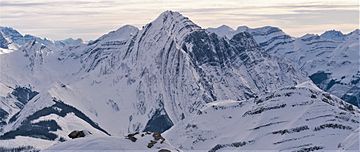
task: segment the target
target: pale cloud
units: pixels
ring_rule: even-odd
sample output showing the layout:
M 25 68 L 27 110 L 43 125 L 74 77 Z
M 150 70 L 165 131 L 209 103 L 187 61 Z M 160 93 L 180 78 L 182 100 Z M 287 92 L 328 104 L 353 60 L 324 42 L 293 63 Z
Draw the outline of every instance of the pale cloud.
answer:
M 328 29 L 337 29 L 347 33 L 359 27 L 359 0 L 274 0 L 270 1 L 266 0 L 228 0 L 224 1 L 206 0 L 132 0 L 128 1 L 112 0 L 34 0 L 30 1 L 26 0 L 0 0 L 0 25 L 13 27 L 24 33 L 28 33 L 53 39 L 64 39 L 70 37 L 80 37 L 87 40 L 94 39 L 112 30 L 114 30 L 126 24 L 136 25 L 140 28 L 154 19 L 162 12 L 166 10 L 171 10 L 178 11 L 192 20 L 203 28 L 219 26 L 225 24 L 235 28 L 242 25 L 246 25 L 252 27 L 257 27 L 269 25 L 276 26 L 281 28 L 290 35 L 299 36 L 309 33 L 321 33 Z

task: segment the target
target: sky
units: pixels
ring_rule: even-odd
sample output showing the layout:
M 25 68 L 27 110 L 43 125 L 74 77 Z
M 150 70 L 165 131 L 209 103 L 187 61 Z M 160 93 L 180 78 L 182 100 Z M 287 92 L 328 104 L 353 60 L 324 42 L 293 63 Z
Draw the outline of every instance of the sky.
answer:
M 0 0 L 0 26 L 5 26 L 12 27 L 24 34 L 30 34 L 54 40 L 70 38 L 81 38 L 85 40 L 93 40 L 110 31 L 115 30 L 124 25 L 133 25 L 140 28 L 155 19 L 158 15 L 164 11 L 169 10 L 177 11 L 188 17 L 195 23 L 203 28 L 216 27 L 223 25 L 227 25 L 235 29 L 239 26 L 248 26 L 253 28 L 270 25 L 278 27 L 284 30 L 287 34 L 298 37 L 309 33 L 320 34 L 327 30 L 335 29 L 347 33 L 359 28 L 359 0 L 249 0 L 146 0 L 30 0 Z

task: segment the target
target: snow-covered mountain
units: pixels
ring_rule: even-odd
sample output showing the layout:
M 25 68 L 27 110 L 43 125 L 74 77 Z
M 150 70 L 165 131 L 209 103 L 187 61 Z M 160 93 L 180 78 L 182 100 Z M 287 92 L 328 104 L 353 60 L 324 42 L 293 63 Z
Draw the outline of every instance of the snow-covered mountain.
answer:
M 226 34 L 215 34 L 209 30 L 203 29 L 178 12 L 166 11 L 141 29 L 128 25 L 122 27 L 86 44 L 80 40 L 68 39 L 60 41 L 53 41 L 32 36 L 28 40 L 18 32 L 10 28 L 1 28 L 11 32 L 3 32 L 2 51 L 0 58 L 0 148 L 23 148 L 30 145 L 30 148 L 43 149 L 56 143 L 71 140 L 67 135 L 74 130 L 89 130 L 97 139 L 85 139 L 77 144 L 75 141 L 68 141 L 69 145 L 76 145 L 94 142 L 114 143 L 114 139 L 108 136 L 125 136 L 130 133 L 147 131 L 154 132 L 163 132 L 171 128 L 181 128 L 183 123 L 197 117 L 198 113 L 210 105 L 223 101 L 251 101 L 257 99 L 261 96 L 270 95 L 281 88 L 290 88 L 310 79 L 306 77 L 306 71 L 300 71 L 298 65 L 293 65 L 290 59 L 269 55 L 266 48 L 277 48 L 267 43 L 276 43 L 281 40 L 274 40 L 266 34 L 272 34 L 291 43 L 296 40 L 286 35 L 277 28 L 267 27 L 256 29 L 241 27 L 235 31 L 225 32 L 231 28 L 225 26 L 219 31 Z M 291 109 L 287 105 L 285 110 L 295 110 L 295 114 L 288 117 L 297 118 L 302 108 Z M 295 89 L 298 94 L 306 99 L 307 94 Z M 335 104 L 335 109 L 345 105 L 349 108 L 347 104 Z M 170 129 L 169 138 L 173 140 L 175 136 Z M 351 116 L 357 117 L 357 107 Z M 287 97 L 280 102 L 290 102 Z M 340 98 L 335 102 L 343 102 Z M 328 110 L 325 106 L 320 110 Z
M 238 33 L 243 32 L 247 32 L 251 34 L 255 40 L 264 51 L 269 53 L 271 50 L 278 49 L 281 45 L 285 44 L 290 43 L 295 39 L 285 33 L 279 28 L 270 26 L 266 26 L 257 28 L 250 28 L 246 26 L 240 26 L 235 30 L 225 25 L 221 26 L 216 28 L 208 28 L 207 31 L 211 32 L 209 33 L 214 33 L 222 37 L 225 37 L 230 39 L 235 35 Z M 270 55 L 272 55 L 271 52 Z
M 72 47 L 82 45 L 84 44 L 82 40 L 78 39 L 74 40 L 75 39 L 69 38 L 64 40 L 52 41 L 45 38 L 41 38 L 36 36 L 30 35 L 29 34 L 23 35 L 14 29 L 10 27 L 6 27 L 0 26 L 0 54 L 7 53 L 19 49 L 28 43 L 32 41 L 36 41 L 42 44 L 48 46 L 46 47 L 61 48 Z
M 244 31 L 251 33 L 256 41 L 263 49 L 266 52 L 272 56 L 289 59 L 296 67 L 308 75 L 318 87 L 335 95 L 352 104 L 359 106 L 360 100 L 360 88 L 359 51 L 359 31 L 358 29 L 350 33 L 346 34 L 333 30 L 327 31 L 320 35 L 310 34 L 305 35 L 299 38 L 294 38 L 288 35 L 278 28 L 269 26 L 253 29 L 242 26 L 236 30 L 230 29 L 224 30 L 224 25 L 217 28 L 209 28 L 208 31 L 214 33 L 230 38 L 237 33 Z
M 14 29 L 9 27 L 0 27 L 0 47 L 6 49 L 17 49 L 23 45 L 28 41 L 30 41 L 33 37 L 29 35 L 26 35 L 24 36 Z

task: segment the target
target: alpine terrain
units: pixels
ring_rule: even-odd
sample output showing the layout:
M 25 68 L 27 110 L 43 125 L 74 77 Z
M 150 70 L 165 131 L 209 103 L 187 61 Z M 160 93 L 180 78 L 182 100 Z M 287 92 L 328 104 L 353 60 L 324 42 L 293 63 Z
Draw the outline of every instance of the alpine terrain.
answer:
M 24 35 L 9 27 L 0 27 L 0 151 L 57 151 L 61 150 L 72 151 L 87 150 L 98 151 L 107 150 L 116 151 L 129 150 L 152 151 L 178 151 L 203 150 L 207 151 L 272 150 L 296 151 L 359 150 L 360 82 L 359 55 L 359 30 L 346 34 L 332 30 L 320 35 L 309 34 L 298 38 L 289 36 L 279 28 L 267 26 L 259 28 L 240 26 L 236 31 L 224 25 L 217 28 L 203 29 L 178 12 L 166 11 L 140 29 L 134 26 L 126 25 L 104 35 L 95 40 L 84 42 L 80 39 L 52 40 L 31 35 Z M 80 130 L 81 134 L 76 135 L 70 133 Z

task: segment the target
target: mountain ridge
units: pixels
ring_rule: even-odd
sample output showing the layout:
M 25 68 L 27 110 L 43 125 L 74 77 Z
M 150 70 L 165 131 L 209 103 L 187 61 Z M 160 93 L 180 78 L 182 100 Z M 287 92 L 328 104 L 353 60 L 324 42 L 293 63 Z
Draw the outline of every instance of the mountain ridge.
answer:
M 344 35 L 341 31 L 331 30 L 326 31 L 320 35 L 314 34 L 307 34 L 298 38 L 294 38 L 281 31 L 280 29 L 275 27 L 265 26 L 266 27 L 253 29 L 247 28 L 241 28 L 255 34 L 255 39 L 263 49 L 267 53 L 272 56 L 289 59 L 289 62 L 293 63 L 296 68 L 307 73 L 306 75 L 311 78 L 315 78 L 321 74 L 327 75 L 322 78 L 323 81 L 313 80 L 317 82 L 318 87 L 319 87 L 334 94 L 348 102 L 359 107 L 360 105 L 360 94 L 359 89 L 360 85 L 357 80 L 359 71 L 356 67 L 360 62 L 355 58 L 359 56 L 359 46 L 358 42 L 359 36 L 359 29 L 355 29 L 355 30 Z M 240 31 L 232 31 L 226 36 L 230 37 Z M 219 33 L 216 29 L 210 29 L 210 32 Z M 260 29 L 270 29 L 265 31 Z M 275 31 L 270 33 L 266 31 Z

